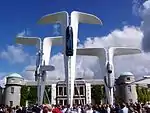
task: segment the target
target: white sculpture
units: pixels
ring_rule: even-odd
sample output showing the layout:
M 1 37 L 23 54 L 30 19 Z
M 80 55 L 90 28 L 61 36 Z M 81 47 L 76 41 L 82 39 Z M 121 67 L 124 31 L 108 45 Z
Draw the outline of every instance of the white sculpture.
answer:
M 114 56 L 126 55 L 131 54 L 136 54 L 141 53 L 141 50 L 139 49 L 127 47 L 110 47 L 109 49 L 101 48 L 85 48 L 77 49 L 77 55 L 81 55 L 96 56 L 99 58 L 100 62 L 101 69 L 101 73 L 104 77 L 105 87 L 106 92 L 107 100 L 109 104 L 113 105 L 113 99 L 114 101 L 113 94 L 114 96 L 113 90 L 115 82 L 114 66 L 113 62 Z
M 43 101 L 43 97 L 45 88 L 46 75 L 46 71 L 53 71 L 54 69 L 54 67 L 49 64 L 50 60 L 50 56 L 51 50 L 52 45 L 57 45 L 59 40 L 59 39 L 63 38 L 58 36 L 59 37 L 48 37 L 44 38 L 43 42 L 41 39 L 42 38 L 36 37 L 17 37 L 16 39 L 16 43 L 21 44 L 28 45 L 32 45 L 36 46 L 37 44 L 38 51 L 37 53 L 36 68 L 35 70 L 29 70 L 31 71 L 35 71 L 35 81 L 37 81 L 37 91 L 38 101 L 38 105 L 42 105 Z
M 68 103 L 72 108 L 73 103 L 74 87 L 75 73 L 76 67 L 75 69 L 76 63 L 76 51 L 77 47 L 78 33 L 78 25 L 79 23 L 96 24 L 102 24 L 101 20 L 97 17 L 93 15 L 85 13 L 74 11 L 71 13 L 70 20 L 68 14 L 69 13 L 62 11 L 64 12 L 60 12 L 52 14 L 47 15 L 41 18 L 41 21 L 40 19 L 39 23 L 44 24 L 57 22 L 61 24 L 61 28 L 63 37 L 64 53 L 64 61 L 65 73 L 65 77 L 67 84 L 67 97 Z M 69 47 L 69 48 L 71 50 L 65 49 Z

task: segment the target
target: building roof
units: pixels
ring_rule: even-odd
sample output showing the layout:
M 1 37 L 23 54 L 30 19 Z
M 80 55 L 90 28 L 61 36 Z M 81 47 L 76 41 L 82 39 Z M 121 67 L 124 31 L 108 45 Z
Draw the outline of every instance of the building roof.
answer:
M 145 79 L 141 80 L 135 83 L 138 84 L 144 84 L 142 85 L 150 84 L 150 79 Z
M 124 72 L 119 75 L 121 76 L 127 76 L 125 75 L 129 76 L 133 76 L 133 73 L 129 72 Z
M 80 82 L 91 83 L 93 85 L 100 85 L 104 84 L 104 83 L 103 79 L 90 79 L 86 80 L 82 79 L 84 80 L 75 80 L 75 84 L 76 82 Z M 49 80 L 47 81 L 46 81 L 45 85 L 57 84 L 58 82 L 58 84 L 65 83 L 65 81 L 59 80 Z M 30 86 L 36 86 L 37 84 L 37 82 L 32 80 L 29 80 L 25 82 L 25 85 Z
M 18 77 L 16 78 L 22 78 L 22 76 L 16 73 L 11 73 L 13 74 L 10 74 L 6 77 L 16 77 L 14 78 Z

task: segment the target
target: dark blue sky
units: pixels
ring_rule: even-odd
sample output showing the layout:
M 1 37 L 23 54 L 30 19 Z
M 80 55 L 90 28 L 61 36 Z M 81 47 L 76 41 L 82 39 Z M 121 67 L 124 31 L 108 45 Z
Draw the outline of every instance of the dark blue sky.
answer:
M 93 25 L 80 25 L 79 38 L 82 44 L 86 38 L 89 37 L 102 36 L 106 35 L 112 31 L 117 28 L 121 28 L 125 25 L 122 24 L 125 22 L 129 25 L 140 25 L 140 18 L 132 14 L 132 0 L 114 0 L 116 1 L 110 0 L 1 0 L 0 5 L 0 34 L 1 38 L 0 45 L 0 51 L 7 48 L 8 45 L 14 45 L 15 43 L 15 36 L 19 33 L 26 29 L 30 32 L 30 36 L 38 36 L 42 37 L 47 36 L 52 36 L 54 32 L 53 26 L 48 26 L 38 25 L 37 22 L 40 18 L 46 14 L 52 13 L 60 11 L 66 11 L 70 12 L 75 10 L 88 13 L 91 13 L 99 17 L 103 22 L 103 26 Z M 3 72 L 16 70 L 13 65 L 9 66 L 7 62 L 0 60 L 3 65 L 0 70 L 1 71 Z M 25 51 L 30 53 L 32 55 L 34 54 L 32 50 L 28 49 L 28 47 L 25 47 Z M 53 50 L 53 54 L 57 52 L 59 50 L 57 49 Z M 22 67 L 21 65 L 21 67 L 16 66 L 20 71 Z M 10 70 L 6 69 L 6 67 L 12 68 Z

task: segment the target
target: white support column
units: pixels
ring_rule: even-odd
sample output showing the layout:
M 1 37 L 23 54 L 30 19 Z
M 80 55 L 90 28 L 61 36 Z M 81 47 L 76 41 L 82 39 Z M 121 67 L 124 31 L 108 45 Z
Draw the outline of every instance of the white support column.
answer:
M 57 105 L 56 104 L 56 84 L 52 84 L 51 87 L 51 104 Z
M 86 104 L 91 104 L 91 83 L 85 83 L 86 87 Z

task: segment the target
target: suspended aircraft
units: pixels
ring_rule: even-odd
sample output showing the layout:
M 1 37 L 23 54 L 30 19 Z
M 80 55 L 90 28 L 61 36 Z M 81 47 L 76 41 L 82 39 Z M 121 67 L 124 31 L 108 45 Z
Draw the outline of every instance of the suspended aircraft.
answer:
M 76 67 L 75 69 L 76 61 L 76 53 L 78 38 L 78 25 L 79 23 L 94 24 L 102 24 L 101 20 L 97 17 L 91 14 L 83 13 L 84 12 L 73 11 L 69 17 L 69 14 L 67 12 L 63 11 L 61 12 L 59 12 L 51 14 L 46 15 L 41 18 L 39 22 L 41 24 L 46 24 L 59 22 L 61 25 L 61 30 L 63 38 L 63 43 L 64 49 L 63 54 L 64 52 L 64 61 L 65 73 L 65 77 L 67 84 L 67 96 L 68 104 L 71 106 L 73 106 L 73 101 L 74 89 L 75 73 Z

